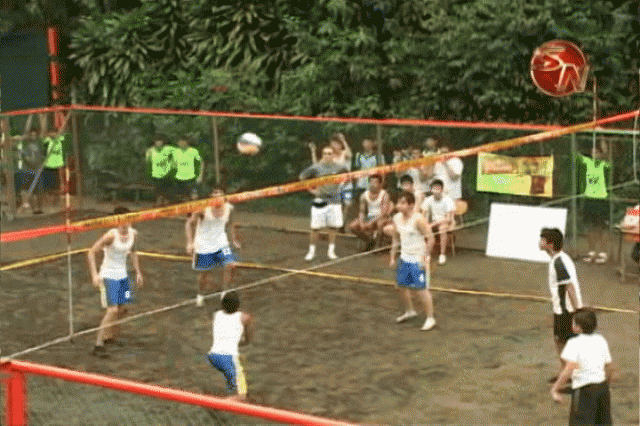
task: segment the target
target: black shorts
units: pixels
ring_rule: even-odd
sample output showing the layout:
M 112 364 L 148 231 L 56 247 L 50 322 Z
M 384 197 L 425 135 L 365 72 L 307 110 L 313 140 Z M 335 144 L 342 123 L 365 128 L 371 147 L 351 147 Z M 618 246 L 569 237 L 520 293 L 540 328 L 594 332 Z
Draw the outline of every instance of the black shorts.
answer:
M 168 196 L 171 186 L 171 177 L 155 178 L 151 178 L 153 184 L 155 188 L 156 196 Z
M 583 211 L 584 221 L 594 227 L 606 228 L 608 226 L 609 216 L 609 202 L 605 199 L 597 199 L 585 198 Z
M 57 190 L 59 186 L 59 182 L 58 169 L 52 168 L 47 168 L 45 167 L 42 172 L 41 179 L 42 179 L 43 187 L 45 191 L 53 191 Z
M 585 385 L 572 391 L 572 402 L 570 412 L 569 425 L 611 425 L 612 421 L 610 407 L 610 391 L 607 381 L 601 383 Z
M 564 312 L 562 315 L 554 314 L 554 329 L 553 333 L 555 339 L 563 343 L 566 343 L 568 339 L 575 336 L 572 330 L 572 321 L 573 313 L 568 312 Z
M 197 190 L 196 179 L 185 180 L 181 180 L 175 179 L 173 187 L 174 195 L 179 198 L 189 198 L 193 192 Z

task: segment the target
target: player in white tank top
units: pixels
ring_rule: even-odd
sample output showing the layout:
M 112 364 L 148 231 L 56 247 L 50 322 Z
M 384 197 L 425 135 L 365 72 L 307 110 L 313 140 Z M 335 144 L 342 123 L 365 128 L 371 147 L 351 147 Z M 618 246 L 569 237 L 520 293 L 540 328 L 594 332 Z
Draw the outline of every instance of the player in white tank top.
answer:
M 239 361 L 239 346 L 252 340 L 253 330 L 253 321 L 252 316 L 239 310 L 240 301 L 236 291 L 230 291 L 224 294 L 221 303 L 222 309 L 215 312 L 212 319 L 213 341 L 208 357 L 212 366 L 223 373 L 227 381 L 228 390 L 241 399 L 245 399 L 247 392 L 246 381 L 242 367 Z
M 403 322 L 418 315 L 413 306 L 410 290 L 417 291 L 426 313 L 426 320 L 421 330 L 431 330 L 435 325 L 435 320 L 433 314 L 433 301 L 429 290 L 430 256 L 426 249 L 427 245 L 426 239 L 432 239 L 430 228 L 426 225 L 423 216 L 415 210 L 415 196 L 408 192 L 402 192 L 399 197 L 397 203 L 398 213 L 393 216 L 392 223 L 393 234 L 390 255 L 390 267 L 396 266 L 396 254 L 400 243 L 400 259 L 397 266 L 397 287 L 400 291 L 402 301 L 406 309 L 405 313 L 396 319 L 397 322 Z
M 119 326 L 113 326 L 107 327 L 107 324 L 120 319 L 125 316 L 127 309 L 122 305 L 130 300 L 130 293 L 127 270 L 127 258 L 130 254 L 136 274 L 136 282 L 139 289 L 143 284 L 143 278 L 137 254 L 133 248 L 138 233 L 124 221 L 116 228 L 110 229 L 92 246 L 88 253 L 89 266 L 93 285 L 101 291 L 102 305 L 106 308 L 106 312 L 101 322 L 93 354 L 101 357 L 105 357 L 104 343 L 113 340 L 119 330 Z M 101 251 L 105 254 L 99 272 L 96 267 L 96 254 Z M 114 210 L 114 214 L 124 214 L 129 212 L 128 208 L 118 207 Z
M 232 218 L 233 205 L 225 202 L 217 207 L 207 207 L 202 211 L 192 214 L 187 220 L 185 225 L 186 241 L 186 252 L 193 255 L 194 269 L 201 271 L 198 278 L 199 290 L 196 299 L 196 304 L 199 308 L 204 306 L 204 295 L 207 289 L 212 287 L 213 275 L 212 266 L 223 265 L 222 291 L 227 290 L 230 285 L 237 263 L 233 252 L 230 246 L 226 231 L 227 226 L 230 230 L 232 243 L 235 248 L 240 248 L 237 238 L 236 228 Z M 223 190 L 215 189 L 211 192 L 210 197 L 220 197 L 224 195 Z M 214 262 L 204 267 L 198 264 L 202 261 L 206 262 L 210 260 Z
M 360 210 L 358 218 L 350 223 L 349 229 L 359 237 L 366 244 L 365 249 L 369 250 L 374 247 L 383 228 L 389 221 L 389 216 L 391 209 L 391 204 L 389 195 L 382 187 L 382 177 L 379 175 L 373 175 L 368 178 L 369 188 L 360 197 Z

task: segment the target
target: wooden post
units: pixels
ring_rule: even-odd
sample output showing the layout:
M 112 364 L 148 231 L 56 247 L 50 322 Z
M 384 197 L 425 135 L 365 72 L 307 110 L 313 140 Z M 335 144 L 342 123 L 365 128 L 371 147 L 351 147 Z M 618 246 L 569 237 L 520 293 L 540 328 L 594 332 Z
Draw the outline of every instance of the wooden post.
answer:
M 12 149 L 13 147 L 13 139 L 10 134 L 9 119 L 4 117 L 0 122 L 0 164 L 2 173 L 5 175 L 6 183 L 6 190 L 7 200 L 9 204 L 8 208 L 9 214 L 8 220 L 12 220 L 15 218 L 17 209 L 16 204 L 16 200 L 14 176 L 14 165 Z
M 212 134 L 213 138 L 212 140 L 213 144 L 214 154 L 214 165 L 215 171 L 216 185 L 220 185 L 221 181 L 219 151 L 219 142 L 217 122 L 216 117 L 211 117 Z
M 80 158 L 81 158 L 80 154 L 77 123 L 76 112 L 72 110 L 68 112 L 71 116 L 71 130 L 73 143 L 75 168 L 74 167 L 76 182 L 76 188 L 77 208 L 82 207 L 83 199 L 83 186 L 81 169 Z
M 383 156 L 383 152 L 382 145 L 383 144 L 382 137 L 382 125 L 377 123 L 376 128 L 376 141 L 379 155 Z
M 577 198 L 578 192 L 577 181 L 576 158 L 577 152 L 576 133 L 571 133 L 571 146 L 570 150 L 571 162 L 571 196 L 572 194 L 571 203 L 571 224 L 573 247 L 574 253 L 578 253 L 578 242 L 577 219 Z

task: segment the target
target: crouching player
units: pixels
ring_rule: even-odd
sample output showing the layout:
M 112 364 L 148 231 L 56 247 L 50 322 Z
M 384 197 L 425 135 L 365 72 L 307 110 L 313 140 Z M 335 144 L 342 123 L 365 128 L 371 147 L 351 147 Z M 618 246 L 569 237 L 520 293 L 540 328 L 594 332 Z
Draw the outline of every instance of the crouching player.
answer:
M 107 326 L 112 322 L 119 320 L 126 314 L 125 304 L 131 303 L 132 297 L 127 270 L 127 256 L 131 254 L 133 265 L 136 271 L 136 282 L 139 289 L 143 286 L 143 279 L 137 254 L 133 249 L 134 243 L 138 232 L 126 223 L 119 223 L 117 227 L 110 230 L 101 237 L 91 248 L 88 253 L 88 259 L 93 285 L 100 290 L 102 307 L 107 310 L 101 322 L 97 337 L 96 345 L 93 350 L 92 354 L 101 357 L 107 357 L 104 347 L 105 343 L 115 342 L 116 335 L 119 330 L 119 326 Z M 96 267 L 96 252 L 104 250 L 104 256 L 99 273 Z M 124 214 L 130 211 L 125 207 L 116 207 L 113 214 Z
M 409 192 L 403 192 L 399 195 L 396 207 L 399 212 L 394 215 L 392 220 L 393 228 L 392 246 L 390 254 L 390 267 L 395 266 L 398 241 L 400 241 L 400 256 L 396 271 L 397 283 L 403 303 L 406 309 L 405 313 L 396 319 L 398 323 L 403 322 L 416 316 L 417 314 L 413 306 L 410 290 L 417 291 L 425 310 L 427 318 L 421 330 L 431 330 L 436 324 L 434 317 L 432 296 L 429 290 L 430 270 L 430 256 L 427 250 L 427 243 L 425 239 L 432 240 L 431 228 L 426 225 L 421 214 L 415 211 L 415 195 Z
M 215 312 L 213 318 L 213 343 L 207 358 L 212 366 L 224 374 L 227 384 L 227 388 L 232 397 L 237 399 L 246 400 L 247 388 L 245 375 L 239 360 L 239 346 L 252 340 L 253 332 L 253 319 L 250 315 L 239 310 L 240 301 L 237 292 L 232 290 L 224 294 L 221 303 L 222 309 Z

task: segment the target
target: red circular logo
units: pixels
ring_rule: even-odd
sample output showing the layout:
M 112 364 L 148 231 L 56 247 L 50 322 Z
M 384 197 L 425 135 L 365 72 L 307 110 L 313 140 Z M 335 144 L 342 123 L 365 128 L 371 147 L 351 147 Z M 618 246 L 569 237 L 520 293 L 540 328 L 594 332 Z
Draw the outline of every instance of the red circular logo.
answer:
M 581 92 L 585 90 L 589 67 L 584 54 L 575 44 L 562 40 L 553 40 L 545 43 L 534 51 L 530 65 L 530 71 L 534 84 L 543 92 L 548 95 L 560 97 L 569 95 L 575 92 Z

